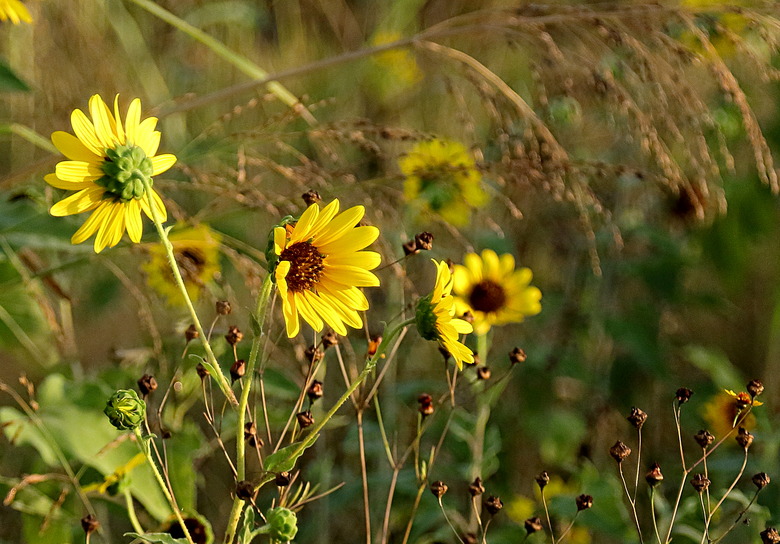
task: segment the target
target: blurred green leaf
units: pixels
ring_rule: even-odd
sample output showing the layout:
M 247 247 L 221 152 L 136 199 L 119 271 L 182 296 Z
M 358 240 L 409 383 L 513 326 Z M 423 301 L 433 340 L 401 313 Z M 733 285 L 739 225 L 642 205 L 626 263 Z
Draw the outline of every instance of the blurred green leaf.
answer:
M 712 380 L 718 389 L 733 389 L 741 387 L 745 382 L 726 355 L 726 354 L 716 348 L 709 348 L 702 346 L 691 345 L 686 347 L 684 351 L 686 357 L 689 362 L 707 374 Z
M 132 532 L 124 533 L 124 536 L 129 536 L 134 538 L 133 543 L 141 541 L 156 544 L 186 544 L 187 540 L 183 538 L 178 539 L 174 538 L 168 533 L 148 533 L 140 534 Z
M 20 78 L 19 78 L 3 59 L 0 59 L 0 92 L 26 92 L 30 91 L 29 86 Z

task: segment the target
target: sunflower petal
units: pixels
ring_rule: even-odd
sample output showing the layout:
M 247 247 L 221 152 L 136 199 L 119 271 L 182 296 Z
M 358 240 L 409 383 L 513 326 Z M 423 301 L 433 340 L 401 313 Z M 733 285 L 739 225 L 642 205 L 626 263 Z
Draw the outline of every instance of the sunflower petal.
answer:
M 139 200 L 131 200 L 125 207 L 125 222 L 129 238 L 135 243 L 139 243 L 141 239 L 143 231 L 143 223 L 141 217 L 141 208 Z
M 140 100 L 136 98 L 130 104 L 126 118 L 125 127 L 126 145 L 137 145 L 138 135 L 138 128 L 140 123 L 141 105 Z
M 95 127 L 86 115 L 80 109 L 75 109 L 71 115 L 71 123 L 76 137 L 93 153 L 97 156 L 101 157 L 105 157 L 105 148 L 101 143 L 95 133 Z
M 85 241 L 93 235 L 103 223 L 110 206 L 109 202 L 105 201 L 92 213 L 81 227 L 74 234 L 71 239 L 72 244 L 79 244 Z
M 298 333 L 300 329 L 300 326 L 298 314 L 296 307 L 295 297 L 293 293 L 288 293 L 288 296 L 283 298 L 283 314 L 285 321 L 287 334 L 289 338 L 295 337 Z
M 321 253 L 328 255 L 346 252 L 355 252 L 363 249 L 375 241 L 379 234 L 379 228 L 372 226 L 360 226 L 344 232 L 340 237 L 332 239 L 330 242 L 324 243 L 319 240 L 315 243 Z
M 346 286 L 363 287 L 374 287 L 380 285 L 379 279 L 372 273 L 359 267 L 344 265 L 328 267 L 329 277 L 335 282 Z
M 171 154 L 163 154 L 152 157 L 151 160 L 153 167 L 152 175 L 155 176 L 160 174 L 168 170 L 176 163 L 177 159 L 175 155 Z
M 112 148 L 116 146 L 117 142 L 115 131 L 115 122 L 107 105 L 99 95 L 95 94 L 90 98 L 89 105 L 90 113 L 92 117 L 96 135 L 101 144 L 105 148 Z
M 72 182 L 93 181 L 102 177 L 103 173 L 100 168 L 91 163 L 76 161 L 61 161 L 56 166 L 55 170 L 57 177 L 66 182 Z
M 53 187 L 66 190 L 75 191 L 95 186 L 94 182 L 89 180 L 76 182 L 60 180 L 56 175 L 52 173 L 44 176 L 45 182 Z
M 351 229 L 355 227 L 365 214 L 365 208 L 362 206 L 356 206 L 346 210 L 335 217 L 320 233 L 318 237 L 318 247 L 325 245 L 339 238 L 345 234 Z
M 290 237 L 289 244 L 287 245 L 292 245 L 298 242 L 307 240 L 311 238 L 310 231 L 311 227 L 316 221 L 319 214 L 319 206 L 315 203 L 307 208 L 298 220 Z
M 79 214 L 94 209 L 101 203 L 104 192 L 103 188 L 98 186 L 95 186 L 83 189 L 54 204 L 50 210 L 50 214 L 57 217 Z
M 80 140 L 71 134 L 61 131 L 55 131 L 51 136 L 52 142 L 58 150 L 70 160 L 96 164 L 103 162 L 103 157 L 97 155 Z

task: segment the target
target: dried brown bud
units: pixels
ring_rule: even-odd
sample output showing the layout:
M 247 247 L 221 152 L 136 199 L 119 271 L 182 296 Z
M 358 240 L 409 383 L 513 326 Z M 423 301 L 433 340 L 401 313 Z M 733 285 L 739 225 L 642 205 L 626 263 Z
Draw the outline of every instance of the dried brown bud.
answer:
M 762 544 L 776 544 L 780 543 L 780 533 L 773 527 L 768 527 L 760 533 Z
M 694 439 L 700 447 L 705 448 L 709 447 L 714 441 L 715 437 L 709 431 L 705 430 L 701 430 L 694 435 Z
M 688 402 L 693 394 L 693 391 L 687 388 L 681 387 L 676 392 L 676 398 L 679 405 L 686 404 L 684 403 Z
M 329 330 L 322 336 L 321 341 L 323 348 L 327 350 L 330 347 L 337 345 L 339 342 L 339 337 L 333 330 Z
M 418 248 L 414 240 L 410 240 L 402 243 L 402 248 L 405 256 L 414 255 L 420 252 Z
M 641 429 L 647 419 L 648 415 L 642 410 L 636 407 L 632 407 L 630 413 L 626 419 L 637 429 Z
M 415 244 L 418 250 L 428 251 L 432 249 L 432 243 L 434 238 L 432 234 L 428 232 L 421 232 L 415 236 Z
M 646 481 L 650 487 L 654 487 L 663 481 L 664 478 L 660 468 L 660 466 L 657 462 L 652 464 L 650 469 L 645 476 Z
M 616 462 L 620 463 L 628 457 L 631 453 L 631 448 L 621 441 L 617 441 L 610 449 L 609 452 L 610 454 Z
M 583 494 L 576 497 L 575 501 L 578 511 L 586 510 L 593 506 L 593 497 L 587 494 Z
M 699 493 L 703 493 L 709 486 L 711 482 L 704 474 L 699 473 L 694 475 L 690 482 L 693 488 Z
M 144 374 L 137 382 L 138 388 L 144 398 L 159 387 L 156 380 L 153 376 L 148 374 Z
M 756 397 L 762 394 L 764 390 L 764 386 L 761 381 L 757 380 L 752 380 L 747 384 L 746 388 L 751 397 Z
M 211 374 L 209 372 L 206 368 L 202 363 L 199 363 L 196 367 L 196 371 L 199 377 L 203 379 Z
M 324 352 L 316 347 L 317 346 L 312 345 L 307 348 L 304 353 L 304 358 L 312 363 L 312 364 L 321 361 L 324 357 Z
M 275 485 L 279 487 L 285 487 L 289 485 L 291 480 L 291 476 L 289 472 L 284 471 L 279 473 L 275 477 Z
M 226 300 L 220 300 L 216 302 L 216 310 L 217 314 L 223 316 L 228 315 L 232 312 L 232 308 L 230 302 Z
M 527 533 L 530 534 L 544 530 L 540 517 L 535 517 L 524 520 L 524 527 Z
M 324 392 L 322 382 L 314 379 L 307 390 L 307 395 L 311 403 L 323 397 Z
M 240 379 L 245 375 L 246 371 L 246 363 L 244 359 L 239 359 L 233 363 L 230 370 L 230 374 L 233 382 L 234 382 Z
M 430 490 L 433 495 L 439 499 L 447 492 L 448 488 L 446 484 L 441 481 L 434 481 L 430 486 Z
M 100 523 L 92 514 L 88 514 L 88 515 L 81 519 L 81 526 L 84 532 L 89 535 L 95 531 L 100 527 Z
M 199 337 L 199 333 L 195 325 L 191 324 L 185 331 L 185 338 L 187 342 L 191 342 L 190 341 L 198 338 Z
M 256 491 L 253 483 L 246 480 L 241 480 L 236 485 L 236 496 L 240 499 L 244 501 L 253 501 L 256 494 Z
M 305 193 L 301 195 L 301 197 L 306 205 L 306 206 L 310 206 L 315 203 L 321 202 L 322 198 L 318 192 L 314 190 L 310 190 Z
M 746 451 L 752 444 L 755 436 L 750 433 L 743 427 L 739 427 L 738 432 L 735 438 L 736 442 Z
M 482 485 L 482 481 L 480 477 L 476 477 L 474 481 L 469 485 L 469 492 L 472 497 L 483 494 L 485 490 L 484 486 Z
M 485 366 L 481 366 L 476 369 L 477 377 L 480 380 L 489 380 L 492 374 L 492 373 L 489 367 Z
M 226 335 L 225 336 L 226 341 L 232 346 L 234 346 L 238 343 L 243 339 L 243 334 L 237 326 L 230 326 Z
M 491 515 L 495 515 L 503 508 L 503 504 L 500 498 L 496 496 L 490 496 L 484 503 L 486 508 Z
M 542 471 L 542 472 L 534 478 L 536 482 L 540 488 L 540 490 L 543 489 L 549 483 L 550 479 L 549 475 L 547 471 Z
M 761 472 L 756 474 L 752 477 L 752 481 L 756 487 L 760 490 L 767 486 L 771 480 L 768 474 L 764 472 Z
M 255 448 L 259 446 L 261 447 L 264 445 L 262 440 L 257 435 L 257 428 L 255 422 L 246 422 L 244 428 L 244 438 L 249 447 Z
M 296 416 L 298 423 L 302 429 L 308 428 L 309 426 L 313 425 L 315 421 L 311 411 L 303 411 L 296 414 Z
M 513 365 L 525 362 L 527 358 L 526 352 L 522 349 L 516 346 L 509 354 L 509 359 L 511 364 Z

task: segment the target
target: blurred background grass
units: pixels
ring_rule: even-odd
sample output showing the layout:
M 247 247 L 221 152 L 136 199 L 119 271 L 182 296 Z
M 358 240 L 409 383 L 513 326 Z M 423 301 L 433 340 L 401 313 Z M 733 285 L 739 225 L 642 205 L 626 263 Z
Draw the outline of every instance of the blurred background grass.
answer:
M 0 125 L 17 123 L 45 137 L 55 130 L 69 130 L 69 114 L 96 92 L 126 104 L 135 96 L 160 117 L 161 151 L 178 155 L 178 167 L 155 180 L 175 220 L 189 224 L 207 223 L 222 236 L 221 272 L 200 299 L 202 314 L 211 316 L 214 300 L 228 298 L 238 307 L 235 323 L 249 331 L 248 312 L 261 270 L 268 229 L 286 214 L 300 213 L 305 190 L 368 208 L 367 220 L 383 229 L 378 248 L 388 263 L 402 256 L 400 244 L 425 229 L 437 237 L 431 256 L 461 261 L 463 253 L 488 247 L 513 254 L 531 269 L 544 296 L 541 315 L 495 331 L 489 364 L 499 376 L 509 366 L 504 354 L 519 345 L 530 357 L 516 370 L 489 423 L 482 474 L 490 491 L 503 497 L 507 515 L 493 524 L 491 542 L 516 542 L 523 536 L 522 520 L 536 512 L 533 476 L 544 468 L 558 476 L 564 498 L 590 492 L 598 508 L 580 518 L 589 531 L 571 537 L 579 542 L 624 542 L 632 536 L 607 448 L 632 436 L 624 419 L 632 405 L 649 412 L 643 459 L 659 461 L 673 482 L 676 446 L 671 409 L 675 389 L 685 385 L 696 392 L 682 422 L 688 434 L 714 426 L 705 414 L 723 388 L 740 390 L 749 379 L 761 378 L 767 386 L 766 405 L 757 410 L 756 444 L 747 471 L 778 474 L 777 392 L 780 378 L 780 217 L 777 199 L 756 163 L 750 123 L 739 110 L 739 95 L 724 87 L 717 57 L 737 77 L 771 150 L 778 144 L 775 14 L 739 15 L 714 3 L 692 2 L 682 5 L 554 3 L 547 7 L 493 1 L 189 1 L 159 3 L 272 74 L 439 28 L 431 41 L 467 53 L 479 66 L 419 44 L 308 70 L 280 81 L 309 108 L 317 123 L 312 125 L 260 87 L 191 108 L 189 100 L 248 81 L 246 76 L 202 45 L 130 2 L 112 1 L 28 2 L 35 24 L 1 27 L 0 55 L 31 90 L 1 93 Z M 148 227 L 144 245 L 123 245 L 96 257 L 89 246 L 71 247 L 68 239 L 83 219 L 53 220 L 46 211 L 58 195 L 41 180 L 58 158 L 16 132 L 0 134 L 0 240 L 5 254 L 0 266 L 0 380 L 14 384 L 21 372 L 37 385 L 53 374 L 67 375 L 91 404 L 85 382 L 126 386 L 147 370 L 167 384 L 181 350 L 185 314 L 145 287 L 142 265 L 154 240 Z M 398 158 L 430 134 L 463 142 L 476 157 L 490 201 L 461 229 L 406 205 Z M 359 474 L 353 465 L 355 432 L 346 415 L 341 429 L 322 439 L 305 468 L 306 479 L 347 486 L 302 512 L 300 542 L 355 541 L 361 509 Z M 418 393 L 445 391 L 435 348 L 416 344 L 403 350 L 382 395 L 399 437 L 412 433 Z M 426 255 L 382 271 L 383 290 L 371 293 L 370 332 L 433 282 Z M 463 497 L 467 482 L 473 399 L 465 392 L 437 474 Z M 199 491 L 188 503 L 218 519 L 225 517 L 231 485 L 221 464 L 211 461 L 189 485 Z M 0 451 L 0 490 L 21 474 L 48 470 L 35 448 L 5 440 Z M 453 541 L 431 496 L 425 494 L 411 542 Z M 373 418 L 367 424 L 373 504 L 383 505 L 389 479 Z M 24 519 L 26 540 L 33 543 L 41 518 L 0 508 L 0 540 L 18 543 Z M 281 413 L 299 375 L 295 355 L 280 341 L 277 396 Z M 556 158 L 549 135 L 489 77 L 492 73 L 518 94 L 568 155 Z M 771 489 L 761 495 L 759 521 L 776 520 L 779 494 Z M 727 481 L 742 459 L 733 448 L 710 468 Z M 416 486 L 409 468 L 401 473 L 397 502 L 409 506 Z M 406 521 L 403 506 L 392 520 L 392 541 L 400 541 Z M 74 521 L 63 514 L 63 530 L 50 542 L 72 541 Z M 734 542 L 745 542 L 759 531 L 752 527 L 735 530 Z M 552 501 L 562 518 L 572 515 L 574 503 Z M 687 25 L 690 21 L 709 37 L 714 55 Z M 453 498 L 452 507 L 468 517 L 467 500 Z M 695 527 L 695 501 L 682 518 Z M 197 430 L 181 428 L 197 444 Z M 365 350 L 357 333 L 355 353 Z

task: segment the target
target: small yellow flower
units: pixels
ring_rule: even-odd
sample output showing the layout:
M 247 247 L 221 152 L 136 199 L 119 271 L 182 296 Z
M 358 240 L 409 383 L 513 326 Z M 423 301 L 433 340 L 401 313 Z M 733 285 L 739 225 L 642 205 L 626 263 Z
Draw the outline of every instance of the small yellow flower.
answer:
M 125 480 L 125 476 L 136 467 L 146 463 L 146 456 L 142 453 L 138 453 L 126 463 L 118 468 L 111 474 L 106 476 L 103 482 L 88 485 L 83 487 L 83 492 L 88 492 L 95 491 L 102 494 L 107 493 L 112 496 L 117 494 L 117 489 Z
M 499 257 L 494 251 L 487 249 L 480 255 L 473 253 L 465 255 L 464 261 L 465 265 L 456 265 L 454 273 L 454 292 L 459 313 L 471 312 L 474 319 L 474 331 L 478 334 L 485 334 L 492 326 L 523 321 L 525 317 L 538 314 L 541 310 L 541 291 L 530 284 L 532 277 L 532 271 L 526 267 L 515 270 L 515 260 L 511 254 L 504 254 Z
M 460 226 L 468 223 L 472 209 L 484 205 L 487 201 L 487 196 L 481 185 L 481 177 L 473 159 L 461 143 L 439 139 L 420 142 L 399 161 L 400 169 L 405 176 L 404 191 L 406 199 L 414 205 L 419 205 L 426 211 L 436 213 L 451 224 Z
M 424 339 L 438 341 L 441 346 L 451 354 L 457 365 L 458 369 L 462 369 L 464 363 L 474 364 L 473 351 L 459 341 L 459 334 L 467 334 L 472 332 L 472 325 L 462 319 L 454 318 L 455 310 L 455 299 L 451 295 L 453 281 L 449 267 L 445 261 L 438 262 L 432 260 L 437 267 L 437 276 L 433 292 L 428 296 L 421 299 L 417 305 L 415 320 L 419 333 Z
M 0 0 L 0 21 L 10 20 L 13 24 L 17 25 L 21 22 L 32 23 L 32 18 L 26 7 L 18 0 Z
M 374 56 L 374 61 L 390 73 L 395 84 L 400 87 L 413 85 L 422 79 L 422 73 L 413 55 L 405 48 L 399 48 L 385 51 Z M 375 34 L 371 40 L 371 45 L 377 46 L 394 42 L 399 40 L 403 37 L 400 33 L 393 31 L 380 31 Z
M 736 402 L 738 395 L 731 391 L 726 390 L 714 396 L 703 405 L 703 410 L 702 414 L 703 418 L 707 424 L 709 431 L 713 433 L 715 437 L 719 439 L 731 432 L 734 427 L 734 422 L 738 420 L 742 411 Z M 750 430 L 755 427 L 755 416 L 751 413 L 738 424 L 748 430 Z M 755 405 L 759 405 L 759 401 L 755 401 Z M 750 398 L 748 394 L 748 403 Z
M 741 410 L 751 405 L 755 406 L 759 406 L 763 405 L 763 402 L 758 401 L 752 398 L 750 394 L 746 392 L 735 393 L 734 391 L 725 389 L 725 393 L 731 397 L 734 401 L 738 409 Z
M 174 250 L 174 254 L 187 290 L 193 300 L 197 300 L 202 290 L 220 271 L 219 257 L 221 237 L 203 223 L 195 227 L 175 231 L 168 236 Z M 141 266 L 146 275 L 147 284 L 158 293 L 166 298 L 170 305 L 185 305 L 185 300 L 172 274 L 165 249 L 161 244 L 154 244 L 149 251 L 149 260 Z
M 126 229 L 131 240 L 136 243 L 140 241 L 143 229 L 141 211 L 152 218 L 151 200 L 161 220 L 167 219 L 167 212 L 161 198 L 153 189 L 146 195 L 146 184 L 153 184 L 152 177 L 168 170 L 177 161 L 173 154 L 156 155 L 160 141 L 160 132 L 155 130 L 157 118 L 140 119 L 141 109 L 140 99 L 131 101 L 124 125 L 121 121 L 117 94 L 115 98 L 113 114 L 99 95 L 93 95 L 88 103 L 92 121 L 79 108 L 72 112 L 71 121 L 75 136 L 61 131 L 52 133 L 52 142 L 69 160 L 57 163 L 55 174 L 45 175 L 45 181 L 54 187 L 76 192 L 52 206 L 50 213 L 55 216 L 67 216 L 95 210 L 70 240 L 75 244 L 83 242 L 97 233 L 94 244 L 95 252 L 118 244 Z
M 282 301 L 287 334 L 291 338 L 299 333 L 299 315 L 318 332 L 327 324 L 338 334 L 347 335 L 345 324 L 356 329 L 362 327 L 362 319 L 358 312 L 368 310 L 368 302 L 360 287 L 379 286 L 379 279 L 371 272 L 381 261 L 380 255 L 372 251 L 361 251 L 376 240 L 380 232 L 375 226 L 356 226 L 365 214 L 364 206 L 352 207 L 338 214 L 340 202 L 336 199 L 321 210 L 317 203 L 310 205 L 295 224 L 277 227 L 273 231 L 274 252 L 279 260 L 273 273 Z

